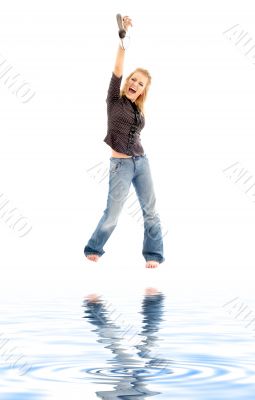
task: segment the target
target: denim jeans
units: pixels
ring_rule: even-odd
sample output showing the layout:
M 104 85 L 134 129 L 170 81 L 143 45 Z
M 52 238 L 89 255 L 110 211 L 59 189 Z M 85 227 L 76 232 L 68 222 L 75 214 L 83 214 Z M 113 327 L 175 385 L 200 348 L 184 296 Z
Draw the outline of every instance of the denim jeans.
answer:
M 103 247 L 117 225 L 118 219 L 128 195 L 131 183 L 133 184 L 143 214 L 144 236 L 142 254 L 146 261 L 150 260 L 154 260 L 160 263 L 166 260 L 163 255 L 163 241 L 160 220 L 159 216 L 155 209 L 155 205 L 156 201 L 153 184 L 148 157 L 145 154 L 141 156 L 133 156 L 129 158 L 124 158 L 110 157 L 109 174 L 109 189 L 107 201 L 107 205 L 101 218 L 96 228 L 84 249 L 84 255 L 95 254 L 101 256 L 105 253 Z M 125 239 L 130 240 L 130 236 Z

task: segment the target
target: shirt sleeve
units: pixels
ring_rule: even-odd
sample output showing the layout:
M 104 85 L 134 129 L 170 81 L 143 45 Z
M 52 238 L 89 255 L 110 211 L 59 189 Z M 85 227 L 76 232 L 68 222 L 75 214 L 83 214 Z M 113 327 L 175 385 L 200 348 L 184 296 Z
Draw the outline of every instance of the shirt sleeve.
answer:
M 107 103 L 111 103 L 119 99 L 120 97 L 120 89 L 122 78 L 122 76 L 118 77 L 113 72 L 112 75 L 109 86 L 106 101 Z

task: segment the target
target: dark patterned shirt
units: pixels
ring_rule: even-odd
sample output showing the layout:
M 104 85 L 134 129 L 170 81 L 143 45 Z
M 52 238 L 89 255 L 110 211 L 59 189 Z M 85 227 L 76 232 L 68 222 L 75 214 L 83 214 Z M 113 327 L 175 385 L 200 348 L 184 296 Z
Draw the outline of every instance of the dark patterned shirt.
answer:
M 132 156 L 144 155 L 144 150 L 141 143 L 140 137 L 140 133 L 146 123 L 144 117 L 138 109 L 134 102 L 133 102 L 124 95 L 120 97 L 120 89 L 122 77 L 117 77 L 113 72 L 112 74 L 106 100 L 107 104 L 108 127 L 107 134 L 104 140 L 113 150 Z

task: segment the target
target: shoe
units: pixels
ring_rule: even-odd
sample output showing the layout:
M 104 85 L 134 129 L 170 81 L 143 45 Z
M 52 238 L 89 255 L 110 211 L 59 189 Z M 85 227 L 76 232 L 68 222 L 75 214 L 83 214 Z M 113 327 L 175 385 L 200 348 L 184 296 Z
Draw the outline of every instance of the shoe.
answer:
M 124 28 L 121 14 L 117 14 L 116 16 L 117 20 L 117 22 L 119 30 L 119 36 L 122 40 L 126 35 L 126 30 Z

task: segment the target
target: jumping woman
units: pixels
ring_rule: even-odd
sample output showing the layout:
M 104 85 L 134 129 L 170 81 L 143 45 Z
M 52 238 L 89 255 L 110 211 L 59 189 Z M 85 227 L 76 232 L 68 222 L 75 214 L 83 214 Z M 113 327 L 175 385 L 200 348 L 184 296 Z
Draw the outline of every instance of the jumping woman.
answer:
M 106 101 L 107 105 L 108 127 L 107 134 L 103 141 L 111 147 L 111 153 L 109 169 L 109 189 L 106 208 L 95 230 L 84 249 L 85 256 L 92 261 L 96 261 L 105 253 L 103 247 L 117 225 L 118 219 L 128 195 L 131 184 L 134 186 L 142 211 L 144 222 L 144 237 L 142 254 L 146 261 L 146 268 L 154 268 L 164 261 L 162 233 L 159 216 L 155 209 L 156 201 L 148 157 L 145 153 L 141 143 L 140 134 L 145 124 L 144 111 L 144 105 L 151 82 L 151 77 L 148 70 L 141 68 L 136 68 L 126 79 L 122 89 L 121 85 L 125 54 L 126 50 L 121 39 L 119 44 L 114 68 L 108 90 Z M 132 20 L 127 15 L 121 20 L 125 33 L 132 25 Z

